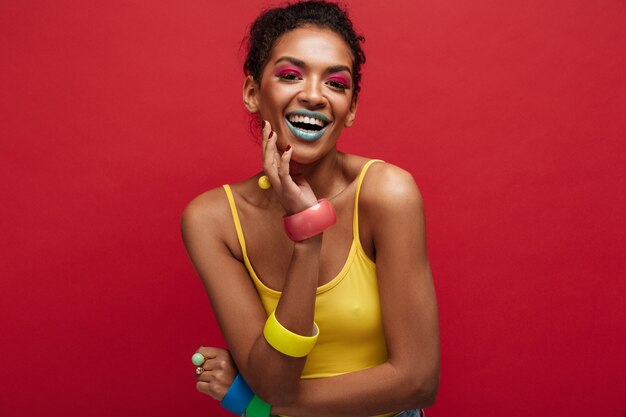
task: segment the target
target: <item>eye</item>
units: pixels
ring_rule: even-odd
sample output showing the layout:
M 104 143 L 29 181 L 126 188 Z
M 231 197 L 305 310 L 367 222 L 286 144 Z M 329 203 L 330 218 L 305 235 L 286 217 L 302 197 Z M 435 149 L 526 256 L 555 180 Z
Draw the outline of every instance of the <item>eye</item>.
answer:
M 339 90 L 345 90 L 350 88 L 349 86 L 344 83 L 339 81 L 335 79 L 332 79 L 327 81 L 327 85 L 328 85 L 333 88 Z
M 336 74 L 330 76 L 325 83 L 331 88 L 342 92 L 351 88 L 351 83 L 349 78 L 344 76 L 340 74 Z
M 280 79 L 289 81 L 293 81 L 301 79 L 301 75 L 299 73 L 288 71 L 284 72 L 281 72 L 275 75 Z

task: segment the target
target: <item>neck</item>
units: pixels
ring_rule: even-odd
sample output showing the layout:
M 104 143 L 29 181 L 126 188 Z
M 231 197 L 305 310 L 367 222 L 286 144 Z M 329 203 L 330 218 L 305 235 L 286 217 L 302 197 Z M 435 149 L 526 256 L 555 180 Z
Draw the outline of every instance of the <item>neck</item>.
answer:
M 312 164 L 305 164 L 299 165 L 299 169 L 318 199 L 326 198 L 331 199 L 340 193 L 346 186 L 345 176 L 343 170 L 343 162 L 344 154 L 336 150 L 327 155 L 322 159 Z

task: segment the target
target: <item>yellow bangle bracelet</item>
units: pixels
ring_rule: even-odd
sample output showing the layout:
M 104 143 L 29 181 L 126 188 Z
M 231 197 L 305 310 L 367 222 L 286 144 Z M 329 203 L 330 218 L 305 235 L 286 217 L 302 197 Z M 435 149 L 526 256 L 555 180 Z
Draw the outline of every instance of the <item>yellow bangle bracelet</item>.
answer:
M 314 334 L 311 336 L 303 336 L 292 332 L 279 323 L 275 316 L 275 312 L 272 312 L 265 324 L 263 333 L 266 340 L 274 349 L 288 356 L 295 357 L 303 357 L 308 355 L 314 347 L 319 335 L 319 328 L 314 321 Z

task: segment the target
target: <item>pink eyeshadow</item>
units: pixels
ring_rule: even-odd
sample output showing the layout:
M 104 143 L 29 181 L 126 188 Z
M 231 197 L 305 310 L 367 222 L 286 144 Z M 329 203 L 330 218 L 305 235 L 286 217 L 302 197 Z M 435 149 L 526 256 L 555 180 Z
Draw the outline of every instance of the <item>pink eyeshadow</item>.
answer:
M 288 74 L 292 73 L 301 76 L 301 74 L 300 70 L 296 67 L 290 66 L 285 66 L 287 67 L 282 67 L 277 70 L 275 74 L 275 75 L 279 76 L 280 75 Z
M 338 75 L 334 75 L 334 76 L 328 78 L 329 81 L 336 81 L 340 83 L 349 87 L 351 84 L 350 85 L 350 80 L 346 77 L 345 77 Z

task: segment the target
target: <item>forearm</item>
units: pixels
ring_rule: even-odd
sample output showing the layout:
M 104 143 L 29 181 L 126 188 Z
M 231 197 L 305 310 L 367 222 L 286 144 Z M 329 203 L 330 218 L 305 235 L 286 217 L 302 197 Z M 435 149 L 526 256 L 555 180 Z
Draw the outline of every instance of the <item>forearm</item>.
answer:
M 302 380 L 300 386 L 296 400 L 292 404 L 281 406 L 273 405 L 271 410 L 272 414 L 305 417 L 317 417 L 321 415 L 328 417 L 370 416 L 415 408 L 428 407 L 434 403 L 438 385 L 438 367 L 425 366 L 424 371 L 406 372 L 389 362 L 368 369 L 329 378 Z
M 276 317 L 281 324 L 292 332 L 307 336 L 312 334 L 315 307 L 315 297 L 318 280 L 319 258 L 321 243 L 321 237 L 316 237 L 295 245 L 282 293 L 275 312 Z M 261 332 L 250 351 L 246 368 L 250 384 L 257 394 L 270 403 L 283 404 L 292 402 L 297 394 L 298 386 L 306 358 L 293 358 L 279 352 L 269 345 Z

